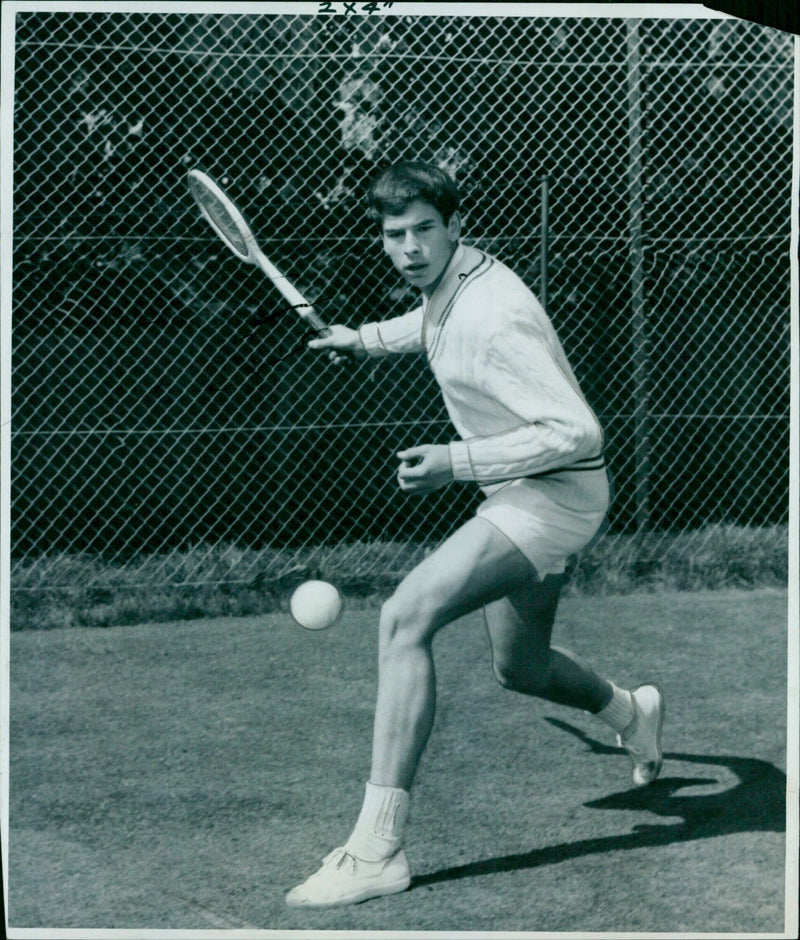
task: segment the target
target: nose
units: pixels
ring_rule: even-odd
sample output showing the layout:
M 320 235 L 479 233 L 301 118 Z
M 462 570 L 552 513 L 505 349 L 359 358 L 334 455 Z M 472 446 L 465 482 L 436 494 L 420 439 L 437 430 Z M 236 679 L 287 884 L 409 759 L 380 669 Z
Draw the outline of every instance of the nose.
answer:
M 420 247 L 418 240 L 413 232 L 408 232 L 405 237 L 403 247 L 405 253 L 411 255 L 419 253 Z

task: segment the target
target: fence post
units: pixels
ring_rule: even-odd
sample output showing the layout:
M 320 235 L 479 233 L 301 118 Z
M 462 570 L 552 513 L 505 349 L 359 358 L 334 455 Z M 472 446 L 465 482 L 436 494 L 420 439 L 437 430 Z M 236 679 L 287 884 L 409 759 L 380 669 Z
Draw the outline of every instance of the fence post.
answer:
M 635 473 L 635 512 L 637 533 L 648 530 L 650 519 L 649 496 L 650 461 L 648 406 L 647 330 L 645 304 L 643 229 L 643 181 L 641 76 L 640 53 L 640 20 L 627 19 L 628 136 L 629 156 L 628 184 L 631 279 L 634 413 Z
M 541 190 L 540 248 L 540 283 L 539 298 L 543 308 L 547 311 L 548 303 L 548 263 L 549 241 L 549 176 L 545 170 L 540 174 Z

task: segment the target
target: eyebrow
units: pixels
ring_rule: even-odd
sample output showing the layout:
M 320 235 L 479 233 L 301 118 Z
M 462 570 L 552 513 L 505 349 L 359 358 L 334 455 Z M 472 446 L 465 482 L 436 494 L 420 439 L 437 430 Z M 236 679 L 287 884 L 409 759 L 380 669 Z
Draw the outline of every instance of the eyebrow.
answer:
M 416 223 L 411 226 L 395 225 L 384 225 L 384 233 L 387 234 L 399 233 L 409 227 L 417 229 L 430 224 L 435 224 L 436 220 L 434 217 L 425 218 Z

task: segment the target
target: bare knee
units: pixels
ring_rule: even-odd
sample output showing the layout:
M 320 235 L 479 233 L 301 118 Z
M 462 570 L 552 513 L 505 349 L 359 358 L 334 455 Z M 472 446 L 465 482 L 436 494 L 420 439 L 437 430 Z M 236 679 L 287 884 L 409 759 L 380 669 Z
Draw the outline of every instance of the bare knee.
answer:
M 429 646 L 436 624 L 435 608 L 431 604 L 407 591 L 403 591 L 402 586 L 382 605 L 379 625 L 381 654 L 408 647 Z

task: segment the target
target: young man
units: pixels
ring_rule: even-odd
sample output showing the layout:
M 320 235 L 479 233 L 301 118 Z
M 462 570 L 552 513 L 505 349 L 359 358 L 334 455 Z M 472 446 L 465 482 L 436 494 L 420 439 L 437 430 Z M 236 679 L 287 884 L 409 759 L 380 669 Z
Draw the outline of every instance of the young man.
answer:
M 422 292 L 422 305 L 407 314 L 355 330 L 334 324 L 328 336 L 309 342 L 337 363 L 346 354 L 378 356 L 425 351 L 460 439 L 445 445 L 424 443 L 399 452 L 399 488 L 419 496 L 454 482 L 477 482 L 485 496 L 476 513 L 409 574 L 382 607 L 379 628 L 379 670 L 371 769 L 362 809 L 347 842 L 326 857 L 320 869 L 286 896 L 289 906 L 323 907 L 353 903 L 407 889 L 411 876 L 402 844 L 411 786 L 434 720 L 435 684 L 431 645 L 437 630 L 468 612 L 482 608 L 491 643 L 494 675 L 503 687 L 597 714 L 614 730 L 633 763 L 633 783 L 640 787 L 655 779 L 661 768 L 662 694 L 654 684 L 627 691 L 602 678 L 568 651 L 551 646 L 550 640 L 567 557 L 583 549 L 597 533 L 610 505 L 601 427 L 583 396 L 551 324 L 534 295 L 511 270 L 482 251 L 460 244 L 459 194 L 453 181 L 436 167 L 404 161 L 381 174 L 370 190 L 370 210 L 380 223 L 384 249 L 401 275 Z

